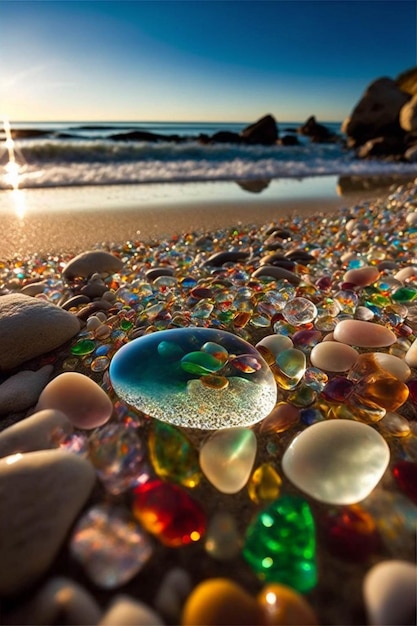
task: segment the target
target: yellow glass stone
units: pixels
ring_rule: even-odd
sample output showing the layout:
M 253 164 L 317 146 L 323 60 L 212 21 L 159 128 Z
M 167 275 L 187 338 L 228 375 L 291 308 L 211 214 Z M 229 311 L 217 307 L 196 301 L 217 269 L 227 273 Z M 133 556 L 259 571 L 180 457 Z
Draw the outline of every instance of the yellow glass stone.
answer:
M 277 472 L 271 463 L 263 463 L 254 471 L 247 485 L 248 493 L 251 500 L 257 504 L 265 504 L 273 501 L 279 497 L 282 483 L 282 480 Z

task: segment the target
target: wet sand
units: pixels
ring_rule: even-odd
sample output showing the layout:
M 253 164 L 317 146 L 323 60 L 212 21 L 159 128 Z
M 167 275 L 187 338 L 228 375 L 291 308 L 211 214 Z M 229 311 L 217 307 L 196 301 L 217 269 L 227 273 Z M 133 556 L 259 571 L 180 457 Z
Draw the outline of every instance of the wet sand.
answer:
M 336 177 L 324 177 L 324 179 L 304 181 L 282 181 L 259 193 L 249 192 L 233 183 L 167 184 L 142 186 L 82 187 L 4 191 L 0 193 L 0 216 L 2 227 L 2 237 L 0 241 L 0 259 L 36 254 L 71 254 L 102 245 L 135 240 L 148 241 L 181 233 L 230 227 L 235 225 L 262 224 L 287 216 L 333 212 L 361 201 L 378 197 L 379 189 L 351 190 L 343 196 L 337 194 Z

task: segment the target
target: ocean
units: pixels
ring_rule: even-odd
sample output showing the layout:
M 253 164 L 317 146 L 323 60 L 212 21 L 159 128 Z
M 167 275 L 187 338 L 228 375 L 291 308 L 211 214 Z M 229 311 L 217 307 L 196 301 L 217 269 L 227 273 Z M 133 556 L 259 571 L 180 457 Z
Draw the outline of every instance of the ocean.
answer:
M 156 183 L 175 183 L 217 181 L 272 181 L 278 179 L 303 179 L 311 177 L 346 176 L 374 176 L 417 175 L 417 164 L 398 163 L 379 160 L 359 160 L 340 143 L 324 144 L 313 143 L 307 138 L 297 134 L 300 146 L 249 146 L 230 144 L 202 145 L 196 138 L 201 134 L 211 135 L 222 130 L 240 132 L 249 123 L 209 123 L 119 122 L 115 123 L 65 122 L 53 123 L 37 122 L 33 123 L 12 123 L 11 128 L 19 131 L 21 136 L 13 141 L 7 141 L 6 129 L 0 130 L 0 190 L 14 188 L 41 188 Z M 139 130 L 163 135 L 178 135 L 182 141 L 118 141 L 111 136 Z M 278 123 L 280 136 L 294 133 L 303 122 Z M 317 120 L 343 139 L 340 129 L 341 123 L 328 123 Z M 10 176 L 10 160 L 15 162 L 13 176 Z

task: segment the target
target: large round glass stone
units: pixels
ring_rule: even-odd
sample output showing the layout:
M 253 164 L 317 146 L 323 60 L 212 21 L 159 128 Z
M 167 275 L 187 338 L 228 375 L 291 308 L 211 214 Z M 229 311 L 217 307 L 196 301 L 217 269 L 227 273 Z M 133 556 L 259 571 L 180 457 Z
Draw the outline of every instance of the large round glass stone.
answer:
M 258 422 L 268 415 L 275 405 L 277 393 L 275 380 L 269 367 L 260 354 L 251 344 L 232 334 L 221 330 L 191 327 L 156 332 L 136 339 L 125 345 L 115 354 L 110 365 L 109 374 L 114 390 L 124 401 L 150 416 L 177 426 L 212 430 L 236 426 L 249 426 Z

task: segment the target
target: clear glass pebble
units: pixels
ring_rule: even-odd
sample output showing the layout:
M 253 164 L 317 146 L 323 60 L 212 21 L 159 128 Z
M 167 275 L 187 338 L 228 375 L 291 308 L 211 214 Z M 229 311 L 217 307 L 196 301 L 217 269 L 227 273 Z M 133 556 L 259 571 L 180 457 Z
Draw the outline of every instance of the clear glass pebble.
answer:
M 107 589 L 117 588 L 131 580 L 142 568 L 151 556 L 153 551 L 152 545 L 148 537 L 134 520 L 128 512 L 121 508 L 114 508 L 101 505 L 92 508 L 84 514 L 77 524 L 73 533 L 70 544 L 70 551 L 74 558 L 81 563 L 90 579 L 98 586 Z
M 230 333 L 220 330 L 190 327 L 156 332 L 139 338 L 122 347 L 113 357 L 110 367 L 110 377 L 114 390 L 124 401 L 156 419 L 176 425 L 210 430 L 232 426 L 249 426 L 263 419 L 275 406 L 277 391 L 273 374 L 259 352 L 246 341 Z M 167 355 L 166 343 L 175 344 L 178 350 L 171 347 Z M 216 380 L 207 381 L 206 376 L 215 376 Z

